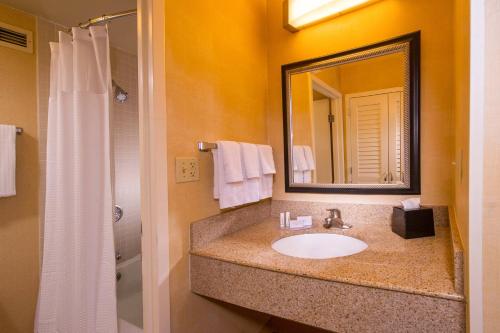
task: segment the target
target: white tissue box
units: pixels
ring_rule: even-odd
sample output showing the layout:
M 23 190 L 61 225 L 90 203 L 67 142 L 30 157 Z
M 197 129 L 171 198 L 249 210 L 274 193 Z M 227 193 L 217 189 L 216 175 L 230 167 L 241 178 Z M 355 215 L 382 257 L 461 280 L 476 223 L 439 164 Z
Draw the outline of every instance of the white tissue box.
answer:
M 312 216 L 297 216 L 297 221 L 301 222 L 304 227 L 307 227 L 312 226 Z
M 290 229 L 303 228 L 304 226 L 303 222 L 298 220 L 290 220 L 290 225 L 289 227 Z
M 411 198 L 401 201 L 402 206 L 405 211 L 417 209 L 421 208 L 420 207 L 420 198 Z

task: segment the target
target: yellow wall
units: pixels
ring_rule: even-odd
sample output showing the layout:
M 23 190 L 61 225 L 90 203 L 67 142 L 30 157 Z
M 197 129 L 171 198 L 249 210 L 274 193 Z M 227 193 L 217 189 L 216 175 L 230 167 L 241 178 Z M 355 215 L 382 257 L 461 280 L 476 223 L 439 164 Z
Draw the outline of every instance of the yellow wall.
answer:
M 340 92 L 341 92 L 341 73 L 340 66 L 334 66 L 336 67 L 331 67 L 326 69 L 320 70 L 313 72 L 313 75 L 321 80 L 325 83 L 334 88 Z
M 340 93 L 347 94 L 356 93 L 404 86 L 404 75 L 405 71 L 404 64 L 404 57 L 402 53 L 398 53 L 359 62 L 347 64 L 340 66 L 340 76 L 341 80 Z
M 453 152 L 455 164 L 453 171 L 453 191 L 452 202 L 450 206 L 450 214 L 453 220 L 457 225 L 464 248 L 465 258 L 466 263 L 465 267 L 466 295 L 469 293 L 468 282 L 468 248 L 469 198 L 469 83 L 469 72 L 470 68 L 469 63 L 469 18 L 470 14 L 469 9 L 469 0 L 454 0 L 454 20 L 453 24 L 454 32 L 454 88 L 455 92 L 453 109 L 454 107 L 454 143 Z
M 213 174 L 211 153 L 198 153 L 195 145 L 198 140 L 213 141 L 221 139 L 261 143 L 267 141 L 266 112 L 267 69 L 266 62 L 266 0 L 248 1 L 243 0 L 229 1 L 214 1 L 197 0 L 193 1 L 166 1 L 166 61 L 167 93 L 169 208 L 170 242 L 170 262 L 171 324 L 172 332 L 257 332 L 266 318 L 243 315 L 240 310 L 209 301 L 190 292 L 188 267 L 189 225 L 193 221 L 219 213 L 218 202 L 212 199 Z M 175 180 L 175 157 L 194 156 L 200 159 L 200 181 L 177 184 Z
M 293 127 L 294 140 L 293 145 L 306 145 L 312 147 L 312 136 L 313 138 L 312 129 L 312 88 L 310 76 L 306 73 L 302 73 L 293 75 L 292 74 L 291 83 L 291 92 L 292 90 L 291 99 L 293 108 L 292 129 Z
M 357 62 L 351 63 L 322 70 L 315 72 L 314 75 L 338 91 L 343 94 L 347 94 L 398 87 L 404 86 L 404 57 L 402 53 L 396 53 L 379 57 Z
M 468 196 L 469 192 L 468 181 L 469 129 L 469 7 L 469 0 L 455 0 L 454 21 L 454 29 L 455 33 L 454 40 L 454 73 L 455 77 L 454 82 L 455 95 L 454 104 L 454 160 L 457 162 L 454 170 L 454 179 L 453 204 L 457 225 L 459 229 L 462 241 L 467 249 L 468 235 Z
M 385 0 L 353 12 L 335 18 L 295 33 L 291 33 L 282 28 L 282 0 L 268 0 L 268 63 L 269 107 L 268 112 L 269 122 L 269 137 L 277 156 L 283 156 L 281 85 L 280 71 L 283 64 L 325 55 L 373 43 L 418 30 L 422 30 L 421 95 L 421 115 L 422 201 L 427 204 L 449 204 L 451 200 L 453 135 L 451 122 L 453 95 L 453 59 L 449 57 L 453 46 L 452 21 L 453 0 L 439 1 L 426 0 L 414 1 Z M 278 173 L 275 182 L 274 199 L 334 201 L 376 202 L 393 203 L 401 199 L 401 196 L 380 196 L 298 194 L 284 193 L 283 159 L 277 158 Z
M 24 128 L 24 133 L 17 137 L 17 161 L 16 174 L 17 196 L 0 199 L 0 332 L 33 332 L 33 325 L 38 283 L 38 174 L 38 143 L 36 97 L 36 55 L 0 46 L 0 124 L 12 124 Z M 35 32 L 36 24 L 34 17 L 0 5 L 0 21 Z

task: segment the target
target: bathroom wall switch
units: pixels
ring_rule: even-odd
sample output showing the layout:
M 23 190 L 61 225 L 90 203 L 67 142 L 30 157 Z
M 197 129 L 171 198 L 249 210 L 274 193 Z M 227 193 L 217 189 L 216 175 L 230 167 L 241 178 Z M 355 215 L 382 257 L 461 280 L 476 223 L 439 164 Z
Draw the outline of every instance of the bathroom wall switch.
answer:
M 176 160 L 176 182 L 179 183 L 197 181 L 199 180 L 199 160 L 196 158 L 191 158 L 178 157 Z

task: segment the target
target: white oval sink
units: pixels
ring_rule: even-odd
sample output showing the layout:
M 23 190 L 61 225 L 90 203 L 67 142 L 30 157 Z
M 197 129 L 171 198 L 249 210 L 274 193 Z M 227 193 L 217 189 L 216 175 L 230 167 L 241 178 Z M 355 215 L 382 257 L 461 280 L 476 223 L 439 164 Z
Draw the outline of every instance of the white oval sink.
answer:
M 361 252 L 369 246 L 364 242 L 352 237 L 337 234 L 327 233 L 312 233 L 310 234 L 303 234 L 286 237 L 278 240 L 272 244 L 272 248 L 279 253 L 289 256 L 308 259 L 324 259 L 347 256 Z

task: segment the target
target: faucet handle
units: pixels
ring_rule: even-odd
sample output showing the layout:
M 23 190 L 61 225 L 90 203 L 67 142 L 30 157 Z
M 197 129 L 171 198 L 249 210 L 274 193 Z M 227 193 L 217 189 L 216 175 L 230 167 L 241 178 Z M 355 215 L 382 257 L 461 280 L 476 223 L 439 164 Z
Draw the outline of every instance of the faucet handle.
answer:
M 329 213 L 330 217 L 336 218 L 340 218 L 341 217 L 341 213 L 339 209 L 335 208 L 331 208 L 333 209 L 326 209 Z

